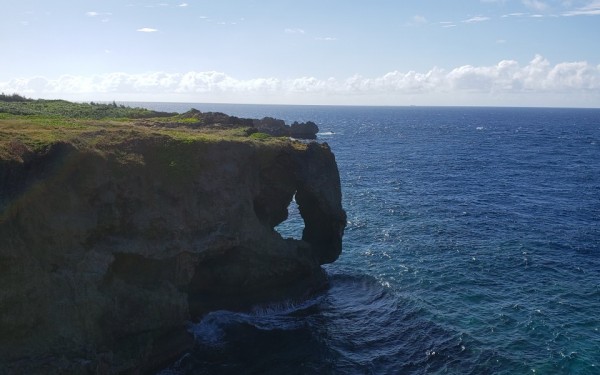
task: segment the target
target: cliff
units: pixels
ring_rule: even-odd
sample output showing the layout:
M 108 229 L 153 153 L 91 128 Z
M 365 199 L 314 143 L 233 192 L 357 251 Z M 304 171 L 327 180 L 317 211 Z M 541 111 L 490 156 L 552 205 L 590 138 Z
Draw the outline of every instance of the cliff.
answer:
M 241 309 L 251 304 L 302 295 L 323 286 L 327 282 L 320 265 L 335 261 L 341 251 L 341 242 L 346 219 L 341 203 L 340 180 L 334 156 L 326 144 L 294 142 L 288 139 L 255 139 L 248 130 L 225 134 L 202 132 L 196 129 L 174 130 L 128 122 L 62 120 L 53 124 L 14 117 L 0 119 L 0 325 L 0 373 L 105 373 L 148 370 L 177 354 L 189 344 L 185 324 L 216 308 Z M 287 218 L 287 208 L 294 196 L 306 225 L 301 239 L 283 239 L 274 228 Z
M 275 136 L 287 136 L 298 139 L 316 139 L 320 128 L 313 122 L 309 121 L 305 123 L 301 123 L 295 122 L 290 125 L 286 125 L 284 121 L 270 117 L 266 117 L 262 119 L 254 119 L 252 125 L 259 131 Z

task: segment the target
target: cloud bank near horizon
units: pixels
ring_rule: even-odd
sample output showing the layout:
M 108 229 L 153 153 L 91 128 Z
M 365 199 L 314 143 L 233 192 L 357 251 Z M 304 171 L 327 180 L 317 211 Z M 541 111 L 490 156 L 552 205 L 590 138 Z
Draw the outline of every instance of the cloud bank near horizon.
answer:
M 433 68 L 426 72 L 404 72 L 394 71 L 372 78 L 357 75 L 343 79 L 306 77 L 283 79 L 272 77 L 244 79 L 237 79 L 225 73 L 216 71 L 175 73 L 155 72 L 138 74 L 112 73 L 89 76 L 64 75 L 57 78 L 35 77 L 14 79 L 0 83 L 0 91 L 44 98 L 64 98 L 73 100 L 111 100 L 144 101 L 148 100 L 171 101 L 204 101 L 276 104 L 362 104 L 403 105 L 410 104 L 453 105 L 470 105 L 493 104 L 500 100 L 497 105 L 546 105 L 535 100 L 552 99 L 551 106 L 600 106 L 600 65 L 593 65 L 585 61 L 552 64 L 542 56 L 537 55 L 524 66 L 513 60 L 503 60 L 492 66 L 479 66 L 465 65 L 449 70 Z

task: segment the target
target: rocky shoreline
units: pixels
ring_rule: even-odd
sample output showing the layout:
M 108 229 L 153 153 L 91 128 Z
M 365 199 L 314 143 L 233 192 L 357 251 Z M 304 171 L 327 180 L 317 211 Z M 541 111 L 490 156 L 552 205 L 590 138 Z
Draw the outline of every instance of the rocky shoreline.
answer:
M 37 151 L 15 139 L 10 158 L 0 158 L 0 374 L 29 373 L 96 373 L 145 372 L 180 354 L 192 342 L 185 330 L 186 323 L 216 309 L 242 309 L 256 303 L 301 296 L 323 287 L 326 279 L 320 265 L 332 262 L 340 255 L 346 216 L 342 207 L 339 175 L 335 158 L 328 145 L 315 142 L 307 144 L 284 140 L 265 142 L 229 139 L 210 141 L 129 130 L 131 135 L 113 144 L 88 138 L 85 146 L 74 140 L 58 140 Z M 287 218 L 287 208 L 294 196 L 306 225 L 301 239 L 284 239 L 274 228 Z

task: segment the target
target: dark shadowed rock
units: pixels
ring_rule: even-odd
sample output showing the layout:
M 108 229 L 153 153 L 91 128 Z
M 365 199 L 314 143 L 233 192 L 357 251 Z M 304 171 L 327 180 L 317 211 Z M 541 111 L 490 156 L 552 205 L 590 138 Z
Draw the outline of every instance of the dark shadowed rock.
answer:
M 318 134 L 319 130 L 318 126 L 313 122 L 309 121 L 310 122 L 302 123 L 294 122 L 290 127 L 290 135 L 292 138 L 303 139 L 316 139 Z
M 254 120 L 254 127 L 260 132 L 266 133 L 275 136 L 287 136 L 298 139 L 317 139 L 316 135 L 319 130 L 318 126 L 313 122 L 299 123 L 295 122 L 290 126 L 286 125 L 284 121 L 268 117 L 266 117 L 260 120 Z
M 0 373 L 109 373 L 128 370 L 147 370 L 180 353 L 190 342 L 184 324 L 215 308 L 242 309 L 256 303 L 300 296 L 322 287 L 326 281 L 320 265 L 336 260 L 340 253 L 346 217 L 341 205 L 340 179 L 334 156 L 326 144 L 219 142 L 188 142 L 157 135 L 120 144 L 101 152 L 81 149 L 71 143 L 57 143 L 22 160 L 0 160 Z M 305 223 L 302 239 L 283 239 L 273 228 L 287 218 L 287 208 L 294 195 Z M 219 121 L 220 114 L 212 114 L 214 121 Z M 121 158 L 123 152 L 136 157 Z
M 235 116 L 230 116 L 220 112 L 202 112 L 193 108 L 192 109 L 180 115 L 181 118 L 188 119 L 198 119 L 197 123 L 191 125 L 194 126 L 222 126 L 245 127 L 253 127 L 253 119 L 240 118 Z
M 256 119 L 254 121 L 254 126 L 258 131 L 275 136 L 289 136 L 289 128 L 282 119 L 281 120 L 269 117 L 266 117 L 260 120 Z

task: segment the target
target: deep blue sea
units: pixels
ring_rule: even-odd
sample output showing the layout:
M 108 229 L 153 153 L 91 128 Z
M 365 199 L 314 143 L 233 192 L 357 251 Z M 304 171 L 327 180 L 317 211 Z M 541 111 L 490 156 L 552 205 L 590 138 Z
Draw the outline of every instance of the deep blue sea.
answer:
M 344 207 L 349 215 L 342 256 L 338 261 L 325 267 L 330 279 L 329 289 L 309 300 L 263 307 L 244 313 L 221 311 L 211 313 L 190 327 L 196 338 L 196 348 L 160 374 L 600 374 L 600 110 L 511 108 L 278 106 L 130 103 L 162 110 L 182 112 L 194 107 L 202 111 L 219 111 L 242 117 L 278 117 L 290 122 L 312 120 L 320 126 L 319 141 L 327 142 L 335 153 L 341 176 Z M 285 236 L 300 237 L 303 222 L 292 203 L 289 220 L 277 229 Z

